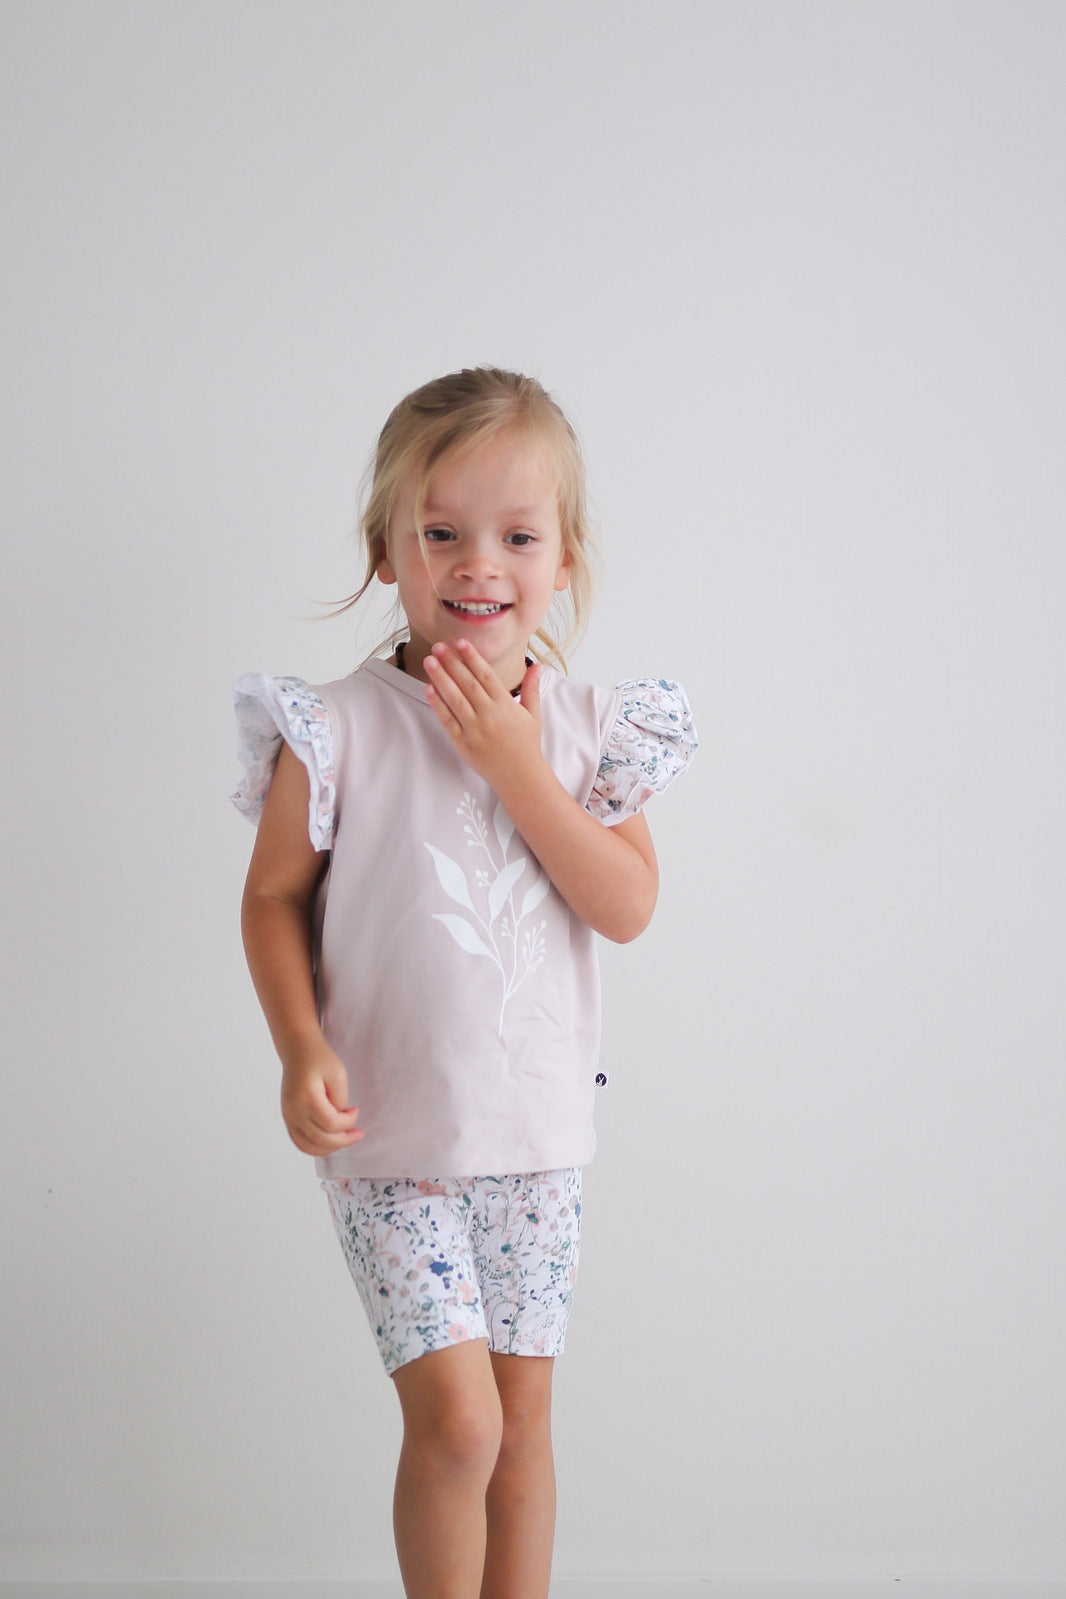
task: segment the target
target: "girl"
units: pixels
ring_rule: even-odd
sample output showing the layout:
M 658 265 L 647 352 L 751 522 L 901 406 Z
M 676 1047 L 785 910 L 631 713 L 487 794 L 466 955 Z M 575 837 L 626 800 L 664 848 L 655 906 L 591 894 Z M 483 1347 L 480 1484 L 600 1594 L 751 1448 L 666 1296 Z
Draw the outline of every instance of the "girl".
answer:
M 315 1158 L 342 1246 L 402 1408 L 404 1432 L 395 1493 L 394 1536 L 409 1599 L 546 1599 L 556 1508 L 549 1419 L 553 1358 L 561 1351 L 577 1265 L 581 1167 L 595 1151 L 592 1115 L 599 1032 L 595 933 L 630 941 L 648 924 L 657 894 L 657 865 L 642 805 L 686 765 L 697 746 L 683 690 L 668 681 L 632 682 L 610 692 L 573 682 L 543 662 L 563 655 L 546 622 L 559 597 L 570 596 L 573 634 L 584 621 L 589 584 L 583 464 L 571 426 L 540 384 L 514 373 L 477 368 L 439 379 L 410 394 L 390 415 L 379 439 L 365 515 L 366 577 L 355 603 L 375 579 L 396 587 L 406 626 L 394 653 L 317 690 L 294 678 L 244 677 L 234 688 L 247 774 L 234 802 L 259 825 L 242 908 L 248 964 L 283 1067 L 281 1109 L 293 1142 Z

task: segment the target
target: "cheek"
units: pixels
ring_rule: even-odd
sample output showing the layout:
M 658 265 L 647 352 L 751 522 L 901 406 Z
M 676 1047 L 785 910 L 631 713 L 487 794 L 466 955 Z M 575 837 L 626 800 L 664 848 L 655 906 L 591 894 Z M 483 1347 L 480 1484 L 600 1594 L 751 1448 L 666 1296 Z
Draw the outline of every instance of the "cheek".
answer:
M 439 575 L 430 550 L 427 560 L 418 552 L 413 552 L 400 571 L 399 580 L 401 594 L 406 596 L 410 603 L 423 605 L 437 601 L 439 589 Z

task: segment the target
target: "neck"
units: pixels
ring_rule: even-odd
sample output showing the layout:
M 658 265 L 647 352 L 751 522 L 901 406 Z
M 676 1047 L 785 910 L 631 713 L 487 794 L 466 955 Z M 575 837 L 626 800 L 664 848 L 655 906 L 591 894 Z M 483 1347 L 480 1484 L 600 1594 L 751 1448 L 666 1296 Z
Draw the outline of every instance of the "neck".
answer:
M 404 640 L 395 647 L 394 664 L 401 671 L 410 676 L 405 660 L 405 652 L 408 641 Z M 516 698 L 521 694 L 521 682 L 510 690 L 511 695 Z M 527 669 L 535 664 L 530 655 L 525 656 L 525 665 Z

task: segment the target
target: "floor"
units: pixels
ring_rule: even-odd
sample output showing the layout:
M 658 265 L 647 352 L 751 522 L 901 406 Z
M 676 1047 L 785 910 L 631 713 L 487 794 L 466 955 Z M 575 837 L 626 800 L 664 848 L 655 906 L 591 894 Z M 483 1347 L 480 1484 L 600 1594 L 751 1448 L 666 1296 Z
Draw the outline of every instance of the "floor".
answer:
M 551 1599 L 1066 1599 L 1066 1580 L 988 1579 L 933 1581 L 914 1578 L 816 1581 L 804 1580 L 654 1579 L 581 1579 L 558 1577 L 553 1584 Z M 0 1582 L 0 1599 L 404 1599 L 398 1583 L 386 1581 L 318 1582 L 295 1581 L 287 1582 Z

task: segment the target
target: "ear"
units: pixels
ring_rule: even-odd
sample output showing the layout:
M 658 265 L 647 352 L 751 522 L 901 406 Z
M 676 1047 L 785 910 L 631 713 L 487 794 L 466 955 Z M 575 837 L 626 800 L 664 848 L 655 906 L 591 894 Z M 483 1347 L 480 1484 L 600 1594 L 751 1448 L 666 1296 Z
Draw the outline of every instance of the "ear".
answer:
M 569 586 L 571 561 L 570 553 L 564 549 L 554 580 L 554 590 L 563 591 Z
M 392 585 L 397 582 L 396 573 L 386 553 L 380 559 L 377 565 L 376 574 L 379 580 L 386 585 Z

